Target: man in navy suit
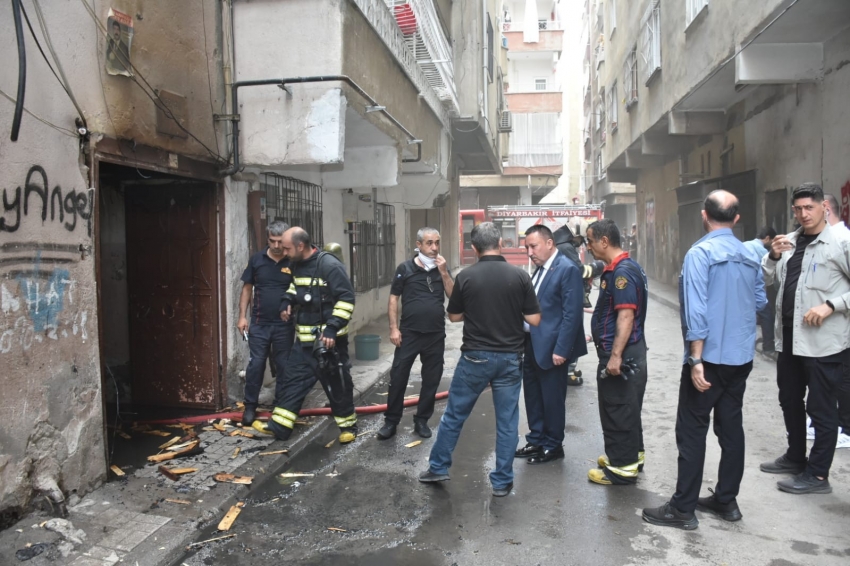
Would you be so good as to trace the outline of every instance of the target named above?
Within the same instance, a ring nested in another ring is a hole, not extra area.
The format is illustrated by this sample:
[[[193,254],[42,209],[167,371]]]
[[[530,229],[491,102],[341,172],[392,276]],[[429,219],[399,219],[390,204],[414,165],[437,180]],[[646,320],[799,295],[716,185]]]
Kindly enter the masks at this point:
[[[565,434],[565,402],[569,377],[568,367],[587,352],[583,323],[583,290],[582,273],[576,264],[558,252],[550,228],[536,224],[526,231],[526,245],[528,256],[537,267],[532,281],[543,315],[539,327],[526,327],[525,354],[523,368],[523,385],[527,416],[530,432],[526,437],[527,445],[517,450],[514,457],[526,457],[529,464],[540,464],[564,458],[563,442]]]

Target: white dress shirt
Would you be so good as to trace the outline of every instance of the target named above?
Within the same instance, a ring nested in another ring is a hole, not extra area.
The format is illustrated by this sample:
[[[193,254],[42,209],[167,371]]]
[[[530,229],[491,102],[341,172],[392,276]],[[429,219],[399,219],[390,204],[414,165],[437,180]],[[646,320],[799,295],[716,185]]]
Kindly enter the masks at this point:
[[[541,268],[536,272],[536,276],[533,276],[532,283],[534,286],[534,290],[536,295],[538,294],[541,284],[547,273],[551,268],[552,263],[559,252],[556,249],[554,252]],[[525,332],[530,332],[530,326],[527,322],[523,322]]]

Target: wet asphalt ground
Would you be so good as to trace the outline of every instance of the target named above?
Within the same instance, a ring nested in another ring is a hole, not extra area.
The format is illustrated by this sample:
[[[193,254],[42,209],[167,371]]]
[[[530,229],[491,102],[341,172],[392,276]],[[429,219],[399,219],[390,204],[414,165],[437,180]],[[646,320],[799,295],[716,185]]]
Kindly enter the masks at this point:
[[[382,442],[373,436],[382,423],[382,415],[360,416],[361,438],[344,447],[335,442],[337,428],[332,426],[277,472],[315,473],[315,478],[274,478],[253,488],[230,532],[237,536],[186,553],[177,563],[189,566],[266,564],[458,566],[500,564],[534,565],[717,564],[756,566],[843,565],[850,563],[850,450],[837,451],[831,478],[834,494],[798,496],[778,492],[774,483],[783,477],[759,473],[758,463],[781,455],[785,436],[776,395],[773,363],[757,356],[745,399],[745,427],[747,434],[747,465],[739,502],[745,519],[732,524],[698,512],[700,529],[690,532],[648,525],[639,518],[642,507],[661,505],[674,491],[676,471],[675,416],[682,348],[678,312],[651,301],[648,319],[649,381],[643,410],[648,464],[637,485],[604,487],[587,482],[586,475],[603,448],[593,375],[597,361],[593,352],[578,362],[586,380],[584,386],[568,388],[566,459],[535,467],[515,459],[515,488],[507,498],[493,498],[486,475],[493,465],[495,438],[492,399],[489,390],[482,395],[460,437],[448,483],[420,484],[416,476],[425,469],[433,437],[410,449],[405,444],[420,439],[412,433],[412,408],[407,409],[397,436]],[[447,390],[459,353],[462,325],[447,325],[446,367],[442,387]],[[719,454],[715,437],[709,435],[702,496],[714,485]],[[226,534],[216,530],[217,518],[195,538],[200,541]],[[366,402],[385,403],[386,384],[378,384]],[[446,402],[439,401],[431,424],[435,429]],[[415,365],[409,393],[418,392],[419,376]],[[524,410],[520,418],[520,432],[527,432]]]

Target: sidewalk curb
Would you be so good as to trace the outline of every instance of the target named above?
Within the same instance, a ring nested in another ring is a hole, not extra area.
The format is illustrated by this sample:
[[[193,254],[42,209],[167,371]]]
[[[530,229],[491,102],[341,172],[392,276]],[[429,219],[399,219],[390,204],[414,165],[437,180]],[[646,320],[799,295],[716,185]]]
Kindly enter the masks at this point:
[[[648,290],[648,296],[655,301],[664,305],[678,312],[680,308],[678,301],[674,301],[667,298],[651,290]]]

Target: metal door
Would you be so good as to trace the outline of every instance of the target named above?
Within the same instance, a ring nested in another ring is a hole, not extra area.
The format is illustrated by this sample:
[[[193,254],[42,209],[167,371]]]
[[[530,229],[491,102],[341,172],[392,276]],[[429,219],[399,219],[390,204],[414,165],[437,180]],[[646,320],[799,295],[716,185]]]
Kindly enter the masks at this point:
[[[215,408],[221,396],[219,375],[216,250],[215,185],[206,183],[160,180],[157,186],[127,186],[125,198],[126,206],[130,344],[130,361],[134,402],[145,405]]]

